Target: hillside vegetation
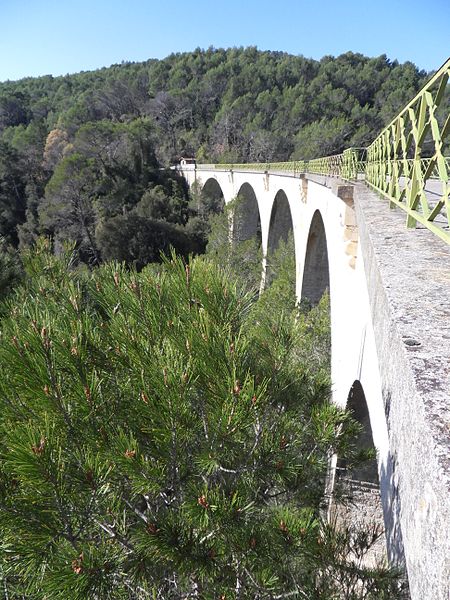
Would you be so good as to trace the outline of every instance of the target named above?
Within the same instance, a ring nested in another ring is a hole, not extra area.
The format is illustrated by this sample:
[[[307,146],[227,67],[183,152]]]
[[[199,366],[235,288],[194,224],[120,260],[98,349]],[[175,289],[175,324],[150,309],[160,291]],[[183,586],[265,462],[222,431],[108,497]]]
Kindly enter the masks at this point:
[[[399,64],[384,57],[370,58],[349,52],[336,58],[328,56],[318,61],[279,52],[261,52],[255,48],[222,50],[210,48],[140,63],[125,63],[96,71],[58,77],[47,76],[0,83],[0,234],[11,247],[29,247],[41,233],[53,238],[56,252],[68,238],[77,242],[80,258],[91,265],[114,257],[140,267],[159,258],[159,251],[172,245],[182,254],[204,250],[207,210],[198,215],[198,202],[190,203],[186,187],[172,172],[161,170],[184,155],[196,155],[200,161],[261,161],[309,158],[341,151],[348,146],[365,146],[417,91],[427,76],[411,63]]]

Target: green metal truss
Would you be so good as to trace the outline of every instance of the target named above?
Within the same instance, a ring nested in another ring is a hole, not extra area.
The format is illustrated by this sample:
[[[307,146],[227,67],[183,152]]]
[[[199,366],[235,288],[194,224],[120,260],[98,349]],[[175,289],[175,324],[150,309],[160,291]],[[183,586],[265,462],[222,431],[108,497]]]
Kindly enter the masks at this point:
[[[400,206],[407,214],[407,227],[415,227],[419,222],[450,245],[450,157],[445,156],[446,149],[450,154],[450,143],[445,147],[446,140],[450,137],[450,58],[435,74],[416,96],[379,135],[367,149],[349,148],[341,154],[310,160],[272,163],[219,164],[206,166],[216,169],[276,172],[287,172],[294,175],[309,173],[337,177],[347,180],[365,179],[366,183],[390,201],[390,206]]]
[[[341,154],[319,158],[307,161],[297,161],[270,163],[252,163],[220,164],[210,165],[213,169],[234,170],[239,170],[277,172],[288,172],[291,174],[298,175],[302,173],[310,173],[340,177],[346,179],[357,179],[358,173],[363,172],[363,166],[362,157],[365,153],[365,149],[359,149],[351,148],[346,150]]]
[[[368,184],[390,200],[391,205],[397,205],[407,213],[407,227],[415,227],[418,222],[450,244],[450,214],[449,185],[450,159],[444,156],[444,142],[450,131],[450,91],[448,83],[450,75],[450,58],[416,96],[380,134],[368,148],[365,175]]]

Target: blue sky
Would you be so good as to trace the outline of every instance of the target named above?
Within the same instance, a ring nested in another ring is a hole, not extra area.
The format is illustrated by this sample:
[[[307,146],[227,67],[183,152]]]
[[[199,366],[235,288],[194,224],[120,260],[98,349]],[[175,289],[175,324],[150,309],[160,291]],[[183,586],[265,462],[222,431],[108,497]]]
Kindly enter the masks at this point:
[[[44,74],[56,75],[94,69],[123,61],[138,61],[150,58],[162,58],[173,52],[189,51],[196,48],[256,45],[259,49],[280,50],[318,59],[327,54],[337,55],[350,50],[372,56],[384,54],[401,62],[410,60],[425,70],[437,69],[450,56],[450,0],[329,0],[218,0],[168,1],[144,0],[0,0],[0,81]]]

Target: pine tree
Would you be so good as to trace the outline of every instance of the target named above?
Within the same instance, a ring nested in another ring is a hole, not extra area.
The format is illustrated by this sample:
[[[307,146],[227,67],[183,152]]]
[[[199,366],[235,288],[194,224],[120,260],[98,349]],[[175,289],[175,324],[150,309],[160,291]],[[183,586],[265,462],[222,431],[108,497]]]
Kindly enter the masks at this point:
[[[349,415],[329,403],[330,385],[325,369],[311,369],[296,350],[305,331],[305,322],[282,311],[265,321],[253,294],[244,292],[225,272],[201,257],[187,263],[174,257],[157,273],[150,267],[138,274],[118,264],[108,264],[89,272],[75,268],[71,252],[55,259],[41,241],[35,253],[23,257],[28,279],[7,304],[8,314],[1,323],[0,356],[3,371],[0,383],[0,565],[4,599],[151,599],[272,600],[284,598],[330,599],[340,597],[339,573],[357,572],[353,598],[395,598],[395,580],[389,571],[356,570],[341,551],[347,544],[321,520],[324,482],[330,452],[351,458],[353,435],[357,427]]]
[[[8,245],[4,239],[0,235],[0,299],[2,299],[8,295],[12,290],[21,280],[22,274],[20,259],[18,252]]]

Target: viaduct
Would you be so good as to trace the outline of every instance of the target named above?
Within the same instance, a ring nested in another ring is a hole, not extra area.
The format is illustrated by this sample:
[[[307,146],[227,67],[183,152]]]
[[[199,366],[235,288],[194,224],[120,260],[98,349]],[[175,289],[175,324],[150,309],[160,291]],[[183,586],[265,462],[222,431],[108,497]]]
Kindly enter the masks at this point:
[[[181,165],[181,172],[190,185],[197,184],[205,193],[222,198],[226,204],[238,196],[241,200],[236,236],[245,240],[260,232],[265,269],[275,248],[292,232],[295,246],[297,296],[316,303],[327,288],[330,294],[332,399],[340,406],[350,406],[366,429],[366,441],[376,448],[377,464],[372,474],[365,477],[378,487],[388,556],[391,564],[405,564],[412,600],[450,600],[450,240],[449,161],[444,155],[444,138],[450,130],[450,116],[437,120],[435,111],[448,87],[450,59],[416,97],[362,155],[360,151],[347,151],[337,157],[297,163],[230,165]],[[391,210],[395,204],[407,212],[407,228],[401,210]],[[431,151],[424,160],[425,139]]]

